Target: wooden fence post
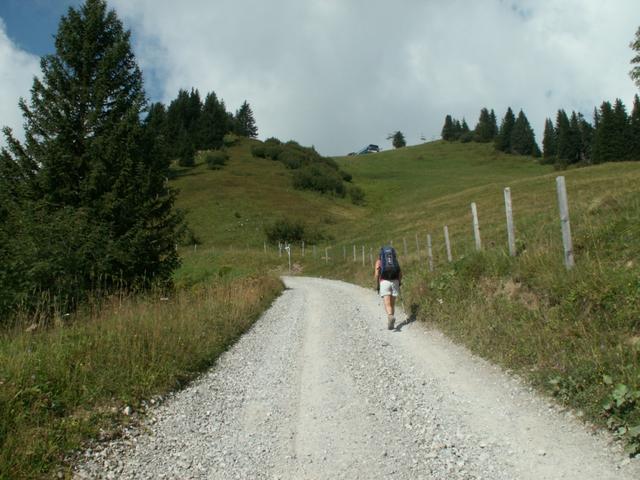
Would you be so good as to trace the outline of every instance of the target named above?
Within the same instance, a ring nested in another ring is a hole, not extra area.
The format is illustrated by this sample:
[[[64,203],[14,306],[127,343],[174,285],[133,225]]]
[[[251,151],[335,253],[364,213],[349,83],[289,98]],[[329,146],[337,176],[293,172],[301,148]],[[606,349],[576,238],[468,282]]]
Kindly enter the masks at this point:
[[[267,251],[267,247],[266,242],[267,241],[263,242],[264,252],[266,255]]]
[[[373,249],[374,248],[370,247],[370,253],[369,251],[370,261],[372,268],[375,266],[373,258]]]
[[[327,246],[325,249],[325,263],[328,264],[329,256],[329,252],[328,254],[329,249]]]
[[[316,245],[314,245],[313,248],[313,257],[316,258]]]
[[[417,232],[415,237],[416,241],[416,251],[417,253],[419,259],[420,257],[420,250],[419,235]]]
[[[572,242],[570,225],[568,201],[564,176],[560,176],[556,178],[558,202],[559,204],[560,216],[562,231],[564,254],[564,259],[565,267],[569,270],[575,265]]]
[[[516,256],[515,236],[514,227],[512,206],[511,193],[510,188],[506,187],[504,190],[504,196],[506,216],[507,223],[508,243],[509,252],[511,256]]]
[[[446,224],[444,227],[445,246],[446,248],[447,258],[449,262],[452,262],[451,244],[450,243],[448,227]]]
[[[343,245],[343,255],[345,262],[347,258],[346,249],[346,245]]]
[[[471,202],[471,207],[473,223],[473,227],[475,242],[475,246],[477,251],[481,250],[481,243],[480,230],[477,212],[477,207],[475,202]]]
[[[279,257],[283,256],[282,255],[282,244],[280,241],[278,244],[279,253]]]
[[[427,233],[427,247],[428,263],[429,271],[433,273],[433,261],[432,246],[432,242],[431,235]]]
[[[354,243],[353,248],[353,261],[354,263],[357,262],[356,246]]]
[[[306,256],[305,255],[305,243],[303,239],[302,244],[302,248],[301,246],[302,253],[302,257]]]
[[[363,267],[366,265],[365,260],[365,247],[363,244],[362,249],[362,261]]]

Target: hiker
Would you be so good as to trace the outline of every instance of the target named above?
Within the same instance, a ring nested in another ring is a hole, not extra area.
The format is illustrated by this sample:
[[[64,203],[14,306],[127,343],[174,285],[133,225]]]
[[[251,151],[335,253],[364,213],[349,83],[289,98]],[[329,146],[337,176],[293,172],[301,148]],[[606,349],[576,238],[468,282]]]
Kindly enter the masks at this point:
[[[383,246],[380,251],[379,257],[375,263],[374,276],[376,283],[376,290],[383,299],[385,310],[387,314],[387,328],[393,331],[395,324],[395,305],[396,297],[398,297],[402,278],[402,273],[398,262],[396,253],[394,248],[389,246]]]

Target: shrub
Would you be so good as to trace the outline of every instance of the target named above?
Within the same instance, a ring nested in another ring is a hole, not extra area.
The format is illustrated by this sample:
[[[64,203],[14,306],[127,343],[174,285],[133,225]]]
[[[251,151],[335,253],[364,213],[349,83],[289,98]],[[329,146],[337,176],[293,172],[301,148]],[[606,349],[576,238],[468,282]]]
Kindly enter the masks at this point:
[[[278,155],[278,160],[284,164],[287,168],[292,169],[297,169],[303,166],[305,159],[301,153],[294,150],[286,150]]]
[[[265,145],[270,146],[278,146],[282,144],[282,142],[278,139],[274,137],[269,137],[271,138],[267,138],[264,142]]]
[[[253,157],[262,158],[266,158],[267,156],[267,148],[263,145],[256,145],[251,148],[251,152]]]
[[[302,190],[312,190],[324,193],[333,193],[341,197],[345,197],[346,189],[337,171],[333,170],[326,166],[321,164],[312,164],[300,169],[294,174],[293,182],[294,188]]]
[[[205,161],[210,169],[219,169],[223,167],[229,159],[229,155],[226,151],[222,150],[214,150],[212,151],[207,151],[204,156]]]
[[[305,235],[305,227],[302,222],[296,220],[286,219],[281,219],[270,225],[265,226],[265,232],[268,242],[272,244],[276,244],[279,242],[289,242],[287,243],[299,242],[303,240]]]

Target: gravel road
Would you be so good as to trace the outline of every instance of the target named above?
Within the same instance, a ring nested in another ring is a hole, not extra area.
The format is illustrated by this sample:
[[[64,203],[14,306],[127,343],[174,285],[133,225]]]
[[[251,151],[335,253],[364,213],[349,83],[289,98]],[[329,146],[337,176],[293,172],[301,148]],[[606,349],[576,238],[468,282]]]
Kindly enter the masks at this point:
[[[216,366],[188,388],[176,394],[148,415],[144,429],[131,430],[120,440],[85,453],[85,462],[76,469],[76,478],[285,479],[365,479],[386,478],[409,479],[640,479],[640,461],[626,459],[604,434],[594,434],[573,416],[536,395],[525,385],[418,322],[411,322],[401,310],[397,316],[400,325],[393,331],[386,330],[386,317],[376,292],[342,282],[313,278],[285,277],[286,291],[239,342],[219,359]]]

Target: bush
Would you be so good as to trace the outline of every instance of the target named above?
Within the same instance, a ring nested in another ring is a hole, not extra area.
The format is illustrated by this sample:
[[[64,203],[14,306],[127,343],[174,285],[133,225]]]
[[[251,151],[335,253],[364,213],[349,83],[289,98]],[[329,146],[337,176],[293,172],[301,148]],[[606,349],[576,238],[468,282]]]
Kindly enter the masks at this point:
[[[267,150],[265,146],[263,145],[256,145],[251,148],[251,152],[253,157],[262,158],[266,158],[267,156]]]
[[[278,139],[274,137],[269,137],[271,138],[267,138],[264,142],[265,145],[270,146],[278,146],[282,144],[282,142]]]
[[[312,164],[298,170],[294,175],[293,182],[294,188],[302,190],[312,190],[324,193],[333,193],[341,197],[345,197],[346,190],[341,178],[337,171],[333,170],[326,166],[321,164]]]
[[[278,160],[284,164],[287,168],[292,169],[298,169],[302,167],[305,160],[304,156],[301,153],[294,150],[286,150],[278,155]]]
[[[279,242],[289,242],[287,243],[301,242],[305,236],[305,227],[303,223],[299,221],[287,219],[281,219],[270,225],[265,226],[265,232],[268,242],[272,244],[276,244]]]
[[[204,156],[205,161],[210,169],[219,169],[223,167],[229,159],[229,155],[226,151],[222,150],[214,150],[212,151],[207,151]]]

